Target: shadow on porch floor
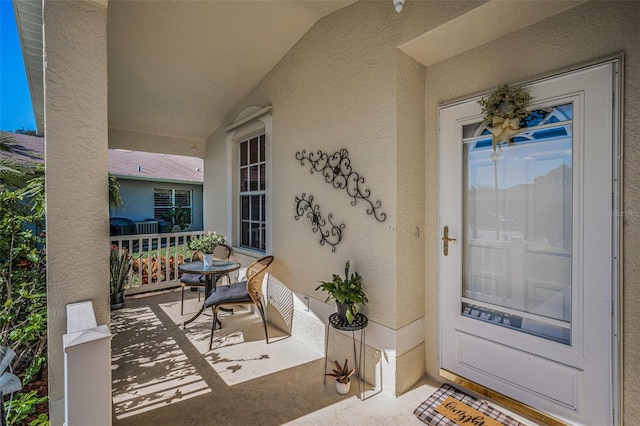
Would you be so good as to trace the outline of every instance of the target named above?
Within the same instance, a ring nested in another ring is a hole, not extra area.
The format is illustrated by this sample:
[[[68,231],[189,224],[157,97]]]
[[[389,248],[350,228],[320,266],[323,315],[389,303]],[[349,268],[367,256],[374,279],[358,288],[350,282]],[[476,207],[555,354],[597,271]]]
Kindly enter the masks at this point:
[[[413,414],[413,410],[437,389],[437,385],[423,381],[397,399],[382,393],[374,393],[363,402],[357,398],[357,381],[352,383],[350,395],[338,395],[331,379],[323,386],[324,355],[310,350],[296,340],[273,328],[269,328],[270,344],[265,343],[261,320],[258,315],[252,315],[240,308],[231,316],[222,316],[223,329],[217,331],[212,350],[208,350],[211,317],[203,315],[183,330],[181,323],[198,309],[196,293],[186,292],[185,317],[180,316],[180,291],[167,291],[149,296],[128,298],[126,308],[112,312],[112,352],[113,424],[118,426],[173,425],[279,425],[283,424],[322,425],[341,423],[375,425],[423,425]]]

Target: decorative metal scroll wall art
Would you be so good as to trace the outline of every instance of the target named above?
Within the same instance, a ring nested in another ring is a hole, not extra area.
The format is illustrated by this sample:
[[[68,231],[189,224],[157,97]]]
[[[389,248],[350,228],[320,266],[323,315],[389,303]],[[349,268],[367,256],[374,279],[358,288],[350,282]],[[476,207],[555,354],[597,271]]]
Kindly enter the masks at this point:
[[[337,244],[339,244],[342,238],[342,231],[345,227],[345,224],[335,225],[332,221],[333,214],[328,214],[326,221],[322,216],[320,212],[320,208],[318,204],[314,204],[312,194],[307,197],[304,192],[301,197],[295,196],[296,206],[296,214],[295,219],[297,220],[304,215],[309,218],[312,224],[312,230],[314,233],[319,232],[321,237],[319,242],[322,247],[326,244],[331,246],[333,252],[335,252]]]
[[[326,182],[332,184],[335,189],[345,189],[349,197],[353,198],[351,204],[355,206],[358,200],[362,200],[370,206],[366,210],[366,214],[373,215],[378,222],[383,222],[386,218],[386,214],[380,211],[381,207],[381,201],[374,202],[370,200],[371,193],[369,189],[361,189],[360,185],[365,183],[365,179],[352,169],[347,149],[342,149],[330,155],[319,150],[315,153],[309,153],[308,156],[306,150],[296,152],[296,159],[304,166],[307,160],[311,166],[310,173],[319,172],[324,176]]]

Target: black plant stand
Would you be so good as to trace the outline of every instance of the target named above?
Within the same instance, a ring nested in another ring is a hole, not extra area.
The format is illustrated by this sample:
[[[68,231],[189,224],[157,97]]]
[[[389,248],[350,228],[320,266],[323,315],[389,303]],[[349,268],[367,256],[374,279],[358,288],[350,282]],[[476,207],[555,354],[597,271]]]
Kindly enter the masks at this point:
[[[355,368],[358,379],[358,391],[360,395],[360,399],[363,400],[365,388],[364,373],[365,369],[364,364],[363,354],[366,348],[365,339],[366,337],[365,330],[368,324],[368,318],[363,314],[357,313],[352,323],[348,323],[346,319],[342,319],[336,312],[330,315],[326,331],[325,354],[325,365],[324,370],[325,374],[327,370],[328,351],[329,333],[330,327],[342,331],[351,331],[353,344]],[[356,345],[355,332],[360,330],[360,335],[359,358],[356,352]],[[326,373],[322,382],[326,385]]]

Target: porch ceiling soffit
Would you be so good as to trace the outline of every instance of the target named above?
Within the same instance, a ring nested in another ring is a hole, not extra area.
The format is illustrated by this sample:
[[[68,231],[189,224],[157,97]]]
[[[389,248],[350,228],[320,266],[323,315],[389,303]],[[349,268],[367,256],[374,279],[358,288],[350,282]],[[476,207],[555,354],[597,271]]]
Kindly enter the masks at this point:
[[[129,1],[111,0],[108,4],[108,58],[109,92],[108,105],[110,136],[126,128],[128,132],[150,135],[162,135],[186,142],[187,146],[195,141],[204,142],[223,122],[228,111],[248,94],[270,70],[311,27],[320,18],[352,3],[352,0],[325,1],[320,0],[264,1]],[[109,143],[112,148],[138,149],[131,146],[121,146],[122,140]],[[199,147],[194,154],[180,152],[184,155],[205,156]]]
[[[401,50],[425,66],[429,66],[494,40],[585,2],[587,0],[539,1],[532,0],[516,1],[491,0],[474,9],[447,22],[400,46]]]
[[[206,156],[206,139],[196,139],[174,136],[162,135],[109,127],[108,135],[109,145],[109,149],[119,149],[170,154],[203,158]]]

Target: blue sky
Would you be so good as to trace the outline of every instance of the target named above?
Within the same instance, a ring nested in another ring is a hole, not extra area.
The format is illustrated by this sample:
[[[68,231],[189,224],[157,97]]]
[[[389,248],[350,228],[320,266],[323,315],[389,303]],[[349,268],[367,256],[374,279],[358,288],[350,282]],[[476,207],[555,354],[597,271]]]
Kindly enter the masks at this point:
[[[35,122],[25,70],[15,21],[12,0],[0,0],[0,130],[9,131],[14,131],[22,128],[26,130],[35,130]]]

